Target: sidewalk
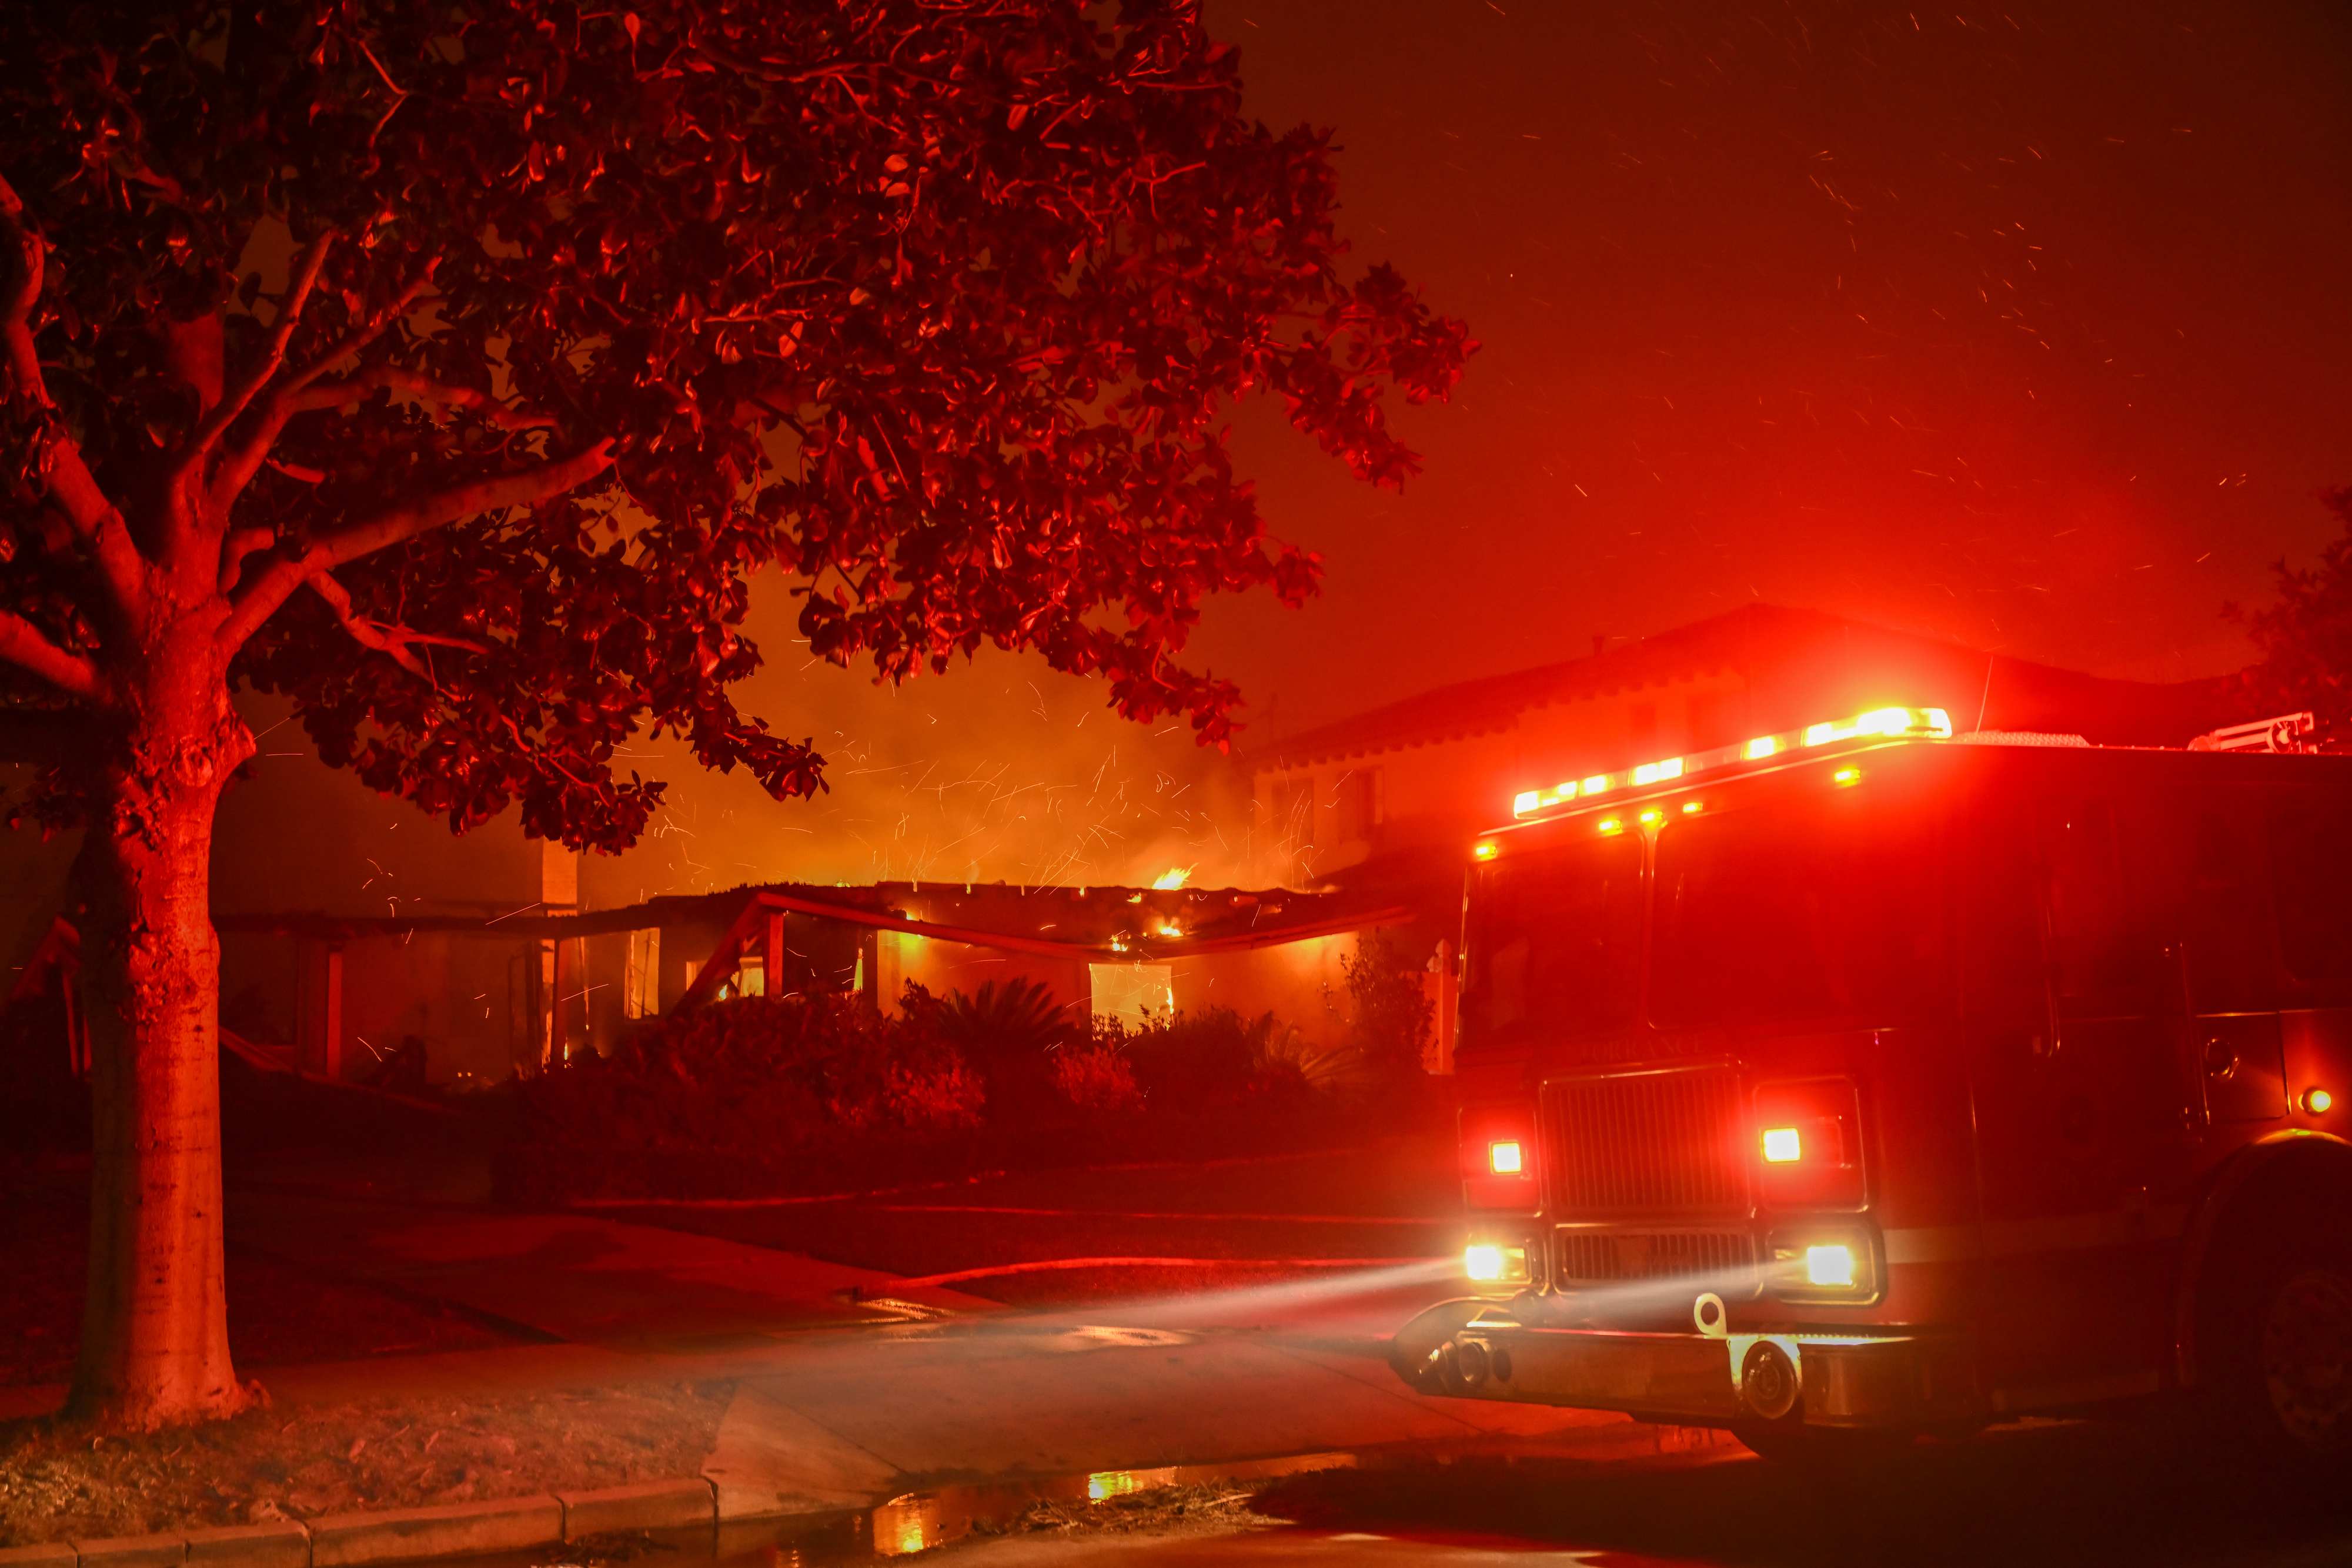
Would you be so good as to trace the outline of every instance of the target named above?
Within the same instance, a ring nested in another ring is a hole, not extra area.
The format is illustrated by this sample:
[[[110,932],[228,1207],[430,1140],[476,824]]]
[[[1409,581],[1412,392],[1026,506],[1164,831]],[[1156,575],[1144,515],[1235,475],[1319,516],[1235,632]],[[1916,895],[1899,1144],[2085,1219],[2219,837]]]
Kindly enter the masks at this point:
[[[246,1190],[231,1203],[231,1223],[241,1244],[524,1327],[553,1343],[261,1370],[258,1375],[280,1406],[326,1406],[384,1396],[479,1396],[695,1379],[735,1379],[738,1388],[706,1467],[721,1521],[867,1507],[941,1482],[1201,1465],[1293,1454],[1543,1436],[1622,1420],[1618,1416],[1415,1396],[1389,1372],[1381,1339],[1418,1307],[1447,1293],[1438,1264],[1049,1314],[1021,1313],[950,1290],[901,1286],[895,1277],[719,1239],[580,1215],[553,1216]],[[54,1409],[64,1390],[0,1390],[0,1416]]]
[[[845,1343],[837,1336],[775,1351],[774,1371],[742,1378],[705,1472],[715,1485],[721,1520],[868,1505],[940,1483],[1163,1469],[1317,1452],[1346,1452],[1480,1439],[1546,1437],[1624,1420],[1616,1415],[1421,1397],[1404,1389],[1370,1343],[1355,1350],[1318,1347],[1317,1336],[1278,1330],[1191,1331],[1037,1321],[885,1342]]]

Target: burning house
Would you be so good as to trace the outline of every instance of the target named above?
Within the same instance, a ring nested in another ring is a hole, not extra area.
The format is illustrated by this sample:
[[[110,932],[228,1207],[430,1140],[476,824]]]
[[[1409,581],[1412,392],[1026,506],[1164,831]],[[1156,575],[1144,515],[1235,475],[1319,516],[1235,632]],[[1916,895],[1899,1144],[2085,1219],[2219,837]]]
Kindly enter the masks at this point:
[[[1074,1021],[1225,1007],[1249,1017],[1270,1009],[1310,1040],[1335,1044],[1347,1027],[1335,1001],[1344,988],[1340,963],[1363,932],[1410,921],[1412,911],[1358,894],[1171,887],[1021,888],[999,884],[816,886],[782,883],[652,900],[606,911],[350,918],[314,914],[224,914],[224,1044],[255,1065],[325,1080],[370,1082],[400,1091],[488,1082],[616,1045],[641,1021],[733,996],[855,994],[877,1011],[895,1011],[908,982],[941,994],[1019,980],[1044,989]],[[17,982],[26,997],[69,990],[75,953],[70,925],[60,920]],[[68,1045],[78,1066],[85,1060],[78,1039]]]
[[[1249,1017],[1271,1009],[1309,1039],[1338,1040],[1341,965],[1364,932],[1387,927],[1403,962],[1424,968],[1440,1024],[1428,1065],[1448,1070],[1465,843],[1505,816],[1514,793],[1895,701],[1945,708],[1959,729],[2073,732],[2106,744],[2171,744],[2242,716],[2227,678],[2170,685],[2103,679],[1813,612],[1755,605],[1584,658],[1436,689],[1294,736],[1246,759],[1262,850],[1258,890],[893,882],[855,886],[774,883],[584,908],[577,857],[545,845],[494,845],[476,862],[482,899],[396,900],[378,917],[268,908],[255,871],[239,872],[247,894],[215,920],[223,936],[223,1040],[257,1063],[333,1080],[386,1079],[417,1087],[492,1082],[588,1051],[608,1051],[640,1021],[730,995],[851,992],[888,1011],[910,980],[940,994],[1018,979],[1041,987],[1073,1018],[1228,1007]],[[18,998],[58,995],[74,961],[69,925],[42,936],[12,982]]]

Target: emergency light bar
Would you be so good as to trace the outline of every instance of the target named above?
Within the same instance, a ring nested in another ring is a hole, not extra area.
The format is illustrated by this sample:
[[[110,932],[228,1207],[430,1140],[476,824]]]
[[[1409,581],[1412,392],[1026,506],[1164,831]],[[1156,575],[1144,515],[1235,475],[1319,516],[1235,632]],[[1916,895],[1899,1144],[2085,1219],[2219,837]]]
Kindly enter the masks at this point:
[[[1631,769],[1565,781],[1548,789],[1518,792],[1513,801],[1513,816],[1522,819],[1580,800],[1587,800],[1625,789],[1651,786],[1734,762],[1759,759],[1813,747],[1869,737],[1949,739],[1953,733],[1948,713],[1940,708],[1885,707],[1837,721],[1811,725],[1801,730],[1760,737],[1733,746],[1636,766]]]

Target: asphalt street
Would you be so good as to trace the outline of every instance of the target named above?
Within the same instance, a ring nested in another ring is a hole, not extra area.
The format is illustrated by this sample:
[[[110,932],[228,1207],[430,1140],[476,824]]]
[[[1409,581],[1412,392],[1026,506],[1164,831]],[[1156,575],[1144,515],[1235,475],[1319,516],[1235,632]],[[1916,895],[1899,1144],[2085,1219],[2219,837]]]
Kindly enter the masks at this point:
[[[925,1552],[971,1568],[1183,1568],[1193,1563],[1708,1563],[2352,1564],[2352,1485],[2255,1472],[2159,1425],[2033,1423],[1915,1448],[1868,1468],[1811,1474],[1754,1459],[1722,1433],[1643,1427],[1614,1416],[1412,1396],[1386,1372],[1380,1339],[1423,1302],[1457,1291],[1442,1263],[1315,1268],[1349,1257],[1442,1260],[1452,1249],[1442,1163],[1427,1150],[1391,1149],[1251,1164],[1009,1177],[836,1204],[529,1214],[491,1208],[452,1166],[249,1180],[230,1196],[232,1236],[258,1254],[412,1301],[445,1304],[529,1337],[483,1348],[277,1368],[266,1374],[281,1400],[357,1398],[384,1382],[488,1389],[665,1374],[732,1377],[740,1388],[708,1470],[717,1483],[839,1512],[815,1531],[732,1544],[727,1568],[794,1568]],[[1255,1475],[1255,1497],[1209,1522],[1171,1519],[1125,1532],[1021,1521],[1037,1497],[1085,1498]],[[1181,1245],[1207,1272],[1105,1266],[909,1286],[908,1278],[1017,1262],[1164,1255]],[[34,1410],[61,1391],[17,1389]]]
[[[1304,1564],[1373,1568],[1395,1564],[1580,1563],[1600,1568],[1688,1563],[1798,1568],[1816,1564],[2223,1565],[2257,1568],[2352,1563],[2352,1501],[2340,1483],[2331,1489],[2249,1473],[2190,1450],[2155,1429],[2053,1424],[2000,1429],[1960,1443],[1920,1446],[1895,1462],[1849,1474],[1797,1475],[1725,1444],[1697,1444],[1675,1453],[1565,1452],[1540,1443],[1444,1458],[1391,1454],[1370,1463],[1287,1477],[1257,1497],[1263,1525],[1227,1534],[967,1533],[934,1554],[955,1568],[1189,1568],[1195,1564]],[[863,1551],[829,1560],[877,1559]]]

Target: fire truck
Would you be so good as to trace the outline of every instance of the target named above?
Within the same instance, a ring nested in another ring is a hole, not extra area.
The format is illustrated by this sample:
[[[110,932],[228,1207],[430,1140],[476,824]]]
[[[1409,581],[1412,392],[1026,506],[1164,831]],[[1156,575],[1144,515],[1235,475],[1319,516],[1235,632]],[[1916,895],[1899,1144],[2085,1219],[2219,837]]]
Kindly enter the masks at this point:
[[[2307,714],[2215,733],[2180,749],[2094,747],[2076,737],[1954,732],[1943,710],[1893,707],[1525,793],[1471,856],[1457,1065],[1470,1297],[1433,1307],[1397,1333],[1395,1367],[1415,1388],[1459,1396],[1620,1410],[1654,1421],[1726,1427],[1767,1458],[1801,1458],[2048,1413],[2189,1402],[2284,1454],[2328,1457],[2352,1446],[2352,757],[2316,754]]]

